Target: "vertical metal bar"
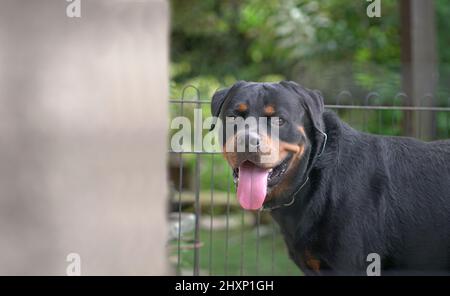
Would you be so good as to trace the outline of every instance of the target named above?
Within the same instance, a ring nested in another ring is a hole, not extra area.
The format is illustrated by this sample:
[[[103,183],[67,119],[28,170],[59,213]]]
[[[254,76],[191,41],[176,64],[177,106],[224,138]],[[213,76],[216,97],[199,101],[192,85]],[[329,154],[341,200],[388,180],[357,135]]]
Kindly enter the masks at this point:
[[[400,135],[407,135],[408,131],[406,129],[407,125],[405,124],[405,120],[407,117],[411,117],[411,113],[405,111],[400,109],[400,110],[397,111],[401,114],[400,119],[397,123],[400,129]],[[399,93],[395,98],[398,100],[396,106],[405,106],[407,103],[408,99],[406,94],[404,93]]]
[[[335,101],[335,105],[339,105],[339,102],[341,94],[338,94],[336,97]],[[337,115],[340,116],[340,109],[337,109],[336,112]]]
[[[420,115],[418,124],[419,134],[419,138],[423,140],[435,140],[436,134],[435,132],[437,123],[436,119],[437,113],[431,111],[421,110],[423,111],[418,111]],[[419,101],[420,106],[418,107],[423,107],[434,106],[433,103],[435,99],[434,95],[424,95]],[[431,122],[433,124],[430,124],[430,120]]]
[[[286,268],[286,275],[287,275],[291,276],[292,274],[292,269],[290,264],[288,264]]]
[[[349,110],[349,124],[352,125],[354,124],[354,109],[352,108],[350,109]],[[354,97],[352,96],[351,95],[350,100],[351,104],[354,106],[355,104]]]
[[[428,111],[429,117],[431,116],[432,123],[430,132],[432,133],[428,135],[426,135],[428,141],[429,140],[434,140],[432,141],[439,139],[438,130],[439,122],[438,124],[438,119],[439,113],[435,111]],[[436,93],[432,95],[427,95],[425,99],[425,102],[426,106],[430,106],[430,101],[432,102],[431,107],[438,107],[439,101]],[[435,104],[437,105],[432,105]]]
[[[379,110],[378,115],[378,132],[376,133],[381,134],[382,132],[382,128],[384,124],[383,119],[383,112],[387,112],[384,110]],[[383,105],[383,101],[380,96],[378,96],[376,102],[376,106],[380,106]]]
[[[211,166],[210,195],[210,232],[209,253],[209,274],[211,277],[212,273],[212,268],[213,248],[213,229],[214,209],[214,184],[215,186],[214,177],[214,154],[211,154]]]
[[[179,152],[179,184],[178,205],[178,229],[177,262],[177,274],[181,276],[181,224],[182,202],[182,196],[183,174],[183,154]],[[180,116],[183,116],[184,112],[184,96],[181,97],[180,110]]]
[[[226,276],[228,273],[228,263],[229,235],[229,224],[230,204],[230,171],[227,167],[228,174],[227,175],[227,199],[226,218],[226,226],[225,245],[225,261],[224,272]]]
[[[194,266],[193,275],[198,277],[199,273],[200,241],[200,233],[199,224],[201,212],[200,197],[200,150],[195,155],[195,219],[194,248]],[[194,133],[199,135],[201,139],[202,131],[202,123],[200,120],[196,120],[199,121],[194,123],[195,127]],[[199,101],[200,97],[197,89],[197,95],[196,100]],[[196,107],[201,109],[201,104],[197,102]]]
[[[276,232],[276,228],[275,223],[272,218],[271,222],[272,228],[272,236],[271,253],[271,274],[274,275],[275,275],[274,269],[275,267],[275,246]]]
[[[382,115],[384,111],[385,113],[385,110],[378,110],[378,130],[377,134],[381,134],[383,123],[383,117]]]
[[[260,240],[260,223],[261,213],[259,210],[257,213],[256,236],[256,257],[255,272],[257,276],[259,273],[259,266]]]
[[[381,102],[380,96],[379,94],[375,92],[370,92],[366,97],[366,106],[373,106],[382,105],[380,104]],[[377,110],[375,114],[375,116],[377,131],[378,135],[380,133],[382,124],[382,120],[381,113]],[[372,97],[376,97],[376,104],[374,105],[370,103]],[[368,117],[366,113],[366,121]]]
[[[362,117],[364,118],[363,125],[363,131],[365,132],[369,132],[369,128],[368,124],[369,120],[369,109],[365,109],[363,112],[364,116]],[[370,94],[369,94],[367,95],[366,95],[364,104],[367,106],[369,106],[369,98]]]
[[[242,276],[244,273],[244,251],[244,240],[245,222],[245,214],[244,210],[241,209],[241,231],[240,236],[241,234],[240,242],[241,246],[240,259],[240,275]]]
[[[445,136],[448,140],[449,136],[450,120],[450,113],[448,110],[446,113],[446,127]],[[450,97],[448,98],[447,107],[450,107]]]
[[[416,110],[418,111],[415,111],[418,117],[418,123],[416,127],[418,131],[416,137],[419,137],[417,138],[422,139],[422,112],[420,110]],[[419,99],[419,106],[420,108],[423,104],[421,99]]]
[[[394,131],[395,129],[395,116],[396,110],[392,110],[391,117],[391,130],[393,135],[395,135]],[[392,100],[392,104],[391,104],[394,108],[396,105],[396,98],[398,97],[394,96]]]

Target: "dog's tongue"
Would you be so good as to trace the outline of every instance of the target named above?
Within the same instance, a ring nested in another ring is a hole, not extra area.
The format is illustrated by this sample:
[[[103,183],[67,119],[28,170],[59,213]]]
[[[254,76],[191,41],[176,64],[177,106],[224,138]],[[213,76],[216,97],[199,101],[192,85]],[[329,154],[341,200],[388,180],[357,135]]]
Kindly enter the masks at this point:
[[[250,210],[255,210],[261,208],[265,198],[267,191],[267,179],[269,170],[260,168],[249,162],[244,162],[239,168],[239,181],[237,191],[237,197],[241,206],[245,209]]]

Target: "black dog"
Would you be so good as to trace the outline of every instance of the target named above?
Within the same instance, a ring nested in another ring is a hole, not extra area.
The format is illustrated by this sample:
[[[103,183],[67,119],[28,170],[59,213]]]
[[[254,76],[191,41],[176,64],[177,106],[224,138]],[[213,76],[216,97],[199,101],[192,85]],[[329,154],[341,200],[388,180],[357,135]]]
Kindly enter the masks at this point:
[[[282,230],[291,258],[307,275],[346,274],[366,274],[369,254],[376,253],[381,260],[381,274],[448,274],[450,270],[450,141],[439,141],[427,143],[410,138],[378,136],[364,133],[355,130],[340,120],[334,113],[324,110],[323,99],[319,92],[308,90],[293,82],[267,83],[250,83],[241,81],[227,89],[216,92],[212,101],[212,114],[225,122],[225,117],[268,117],[267,130],[275,126],[279,128],[279,147],[275,147],[275,141],[268,134],[253,130],[236,128],[228,137],[224,131],[222,138],[224,149],[227,143],[235,148],[239,134],[246,138],[246,148],[256,148],[256,152],[248,149],[243,152],[224,151],[224,156],[233,168],[238,186],[238,198],[243,208],[252,210],[262,208],[270,211]],[[277,151],[276,156],[265,162],[261,161],[263,145]]]

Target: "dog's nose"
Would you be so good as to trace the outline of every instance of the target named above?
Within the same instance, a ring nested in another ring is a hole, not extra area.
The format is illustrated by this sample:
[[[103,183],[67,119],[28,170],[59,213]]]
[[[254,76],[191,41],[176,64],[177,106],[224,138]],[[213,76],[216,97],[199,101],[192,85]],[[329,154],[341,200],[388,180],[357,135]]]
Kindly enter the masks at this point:
[[[247,131],[237,135],[237,152],[258,152],[258,149],[260,145],[261,140],[260,137],[257,132],[249,131]]]
[[[256,152],[260,144],[260,136],[255,132],[249,132],[248,135],[248,142],[249,152]]]

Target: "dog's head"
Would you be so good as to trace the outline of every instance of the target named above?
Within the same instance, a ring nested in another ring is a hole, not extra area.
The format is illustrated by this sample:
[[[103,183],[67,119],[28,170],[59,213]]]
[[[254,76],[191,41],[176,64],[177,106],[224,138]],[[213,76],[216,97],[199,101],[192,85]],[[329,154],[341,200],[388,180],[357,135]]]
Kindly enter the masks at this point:
[[[233,169],[235,181],[238,185],[237,196],[242,207],[251,210],[260,209],[266,201],[281,199],[293,193],[303,180],[310,164],[320,152],[320,146],[323,142],[323,136],[317,132],[323,130],[322,114],[324,109],[322,96],[318,93],[302,87],[294,82],[266,83],[257,83],[240,81],[229,88],[217,91],[213,96],[211,108],[212,114],[220,119],[223,125],[221,138],[224,156],[229,164]]]

